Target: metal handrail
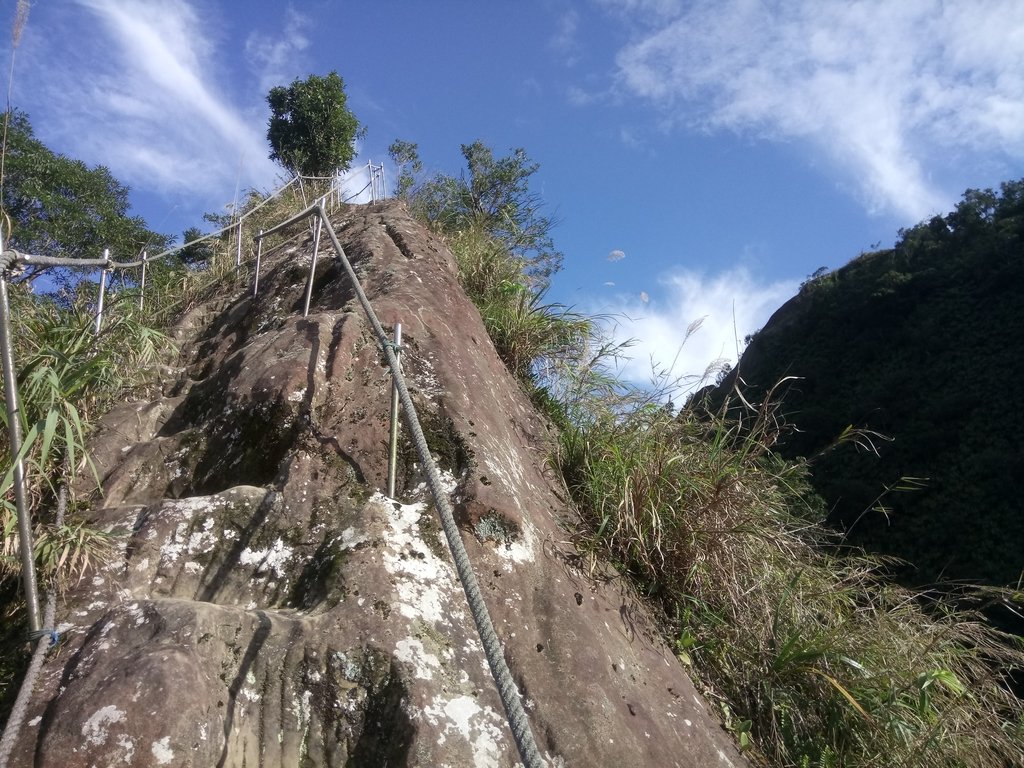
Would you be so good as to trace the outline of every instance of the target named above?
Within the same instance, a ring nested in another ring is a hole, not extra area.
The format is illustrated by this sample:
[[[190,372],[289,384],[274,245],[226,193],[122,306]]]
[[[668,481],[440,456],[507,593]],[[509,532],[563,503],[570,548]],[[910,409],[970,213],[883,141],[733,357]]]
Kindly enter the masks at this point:
[[[509,669],[462,539],[439,471],[430,451],[402,373],[399,358],[401,327],[396,325],[394,343],[389,340],[344,251],[325,210],[326,196],[307,208],[268,230],[262,230],[256,235],[257,253],[252,293],[257,294],[263,240],[315,215],[314,246],[304,305],[304,317],[308,313],[317,262],[316,257],[321,230],[325,230],[383,351],[392,374],[392,425],[390,445],[388,491],[390,497],[394,494],[395,454],[397,447],[397,411],[400,404],[415,447],[424,468],[451,554],[520,756],[527,768],[540,768],[543,764],[517,687]],[[12,455],[15,459],[15,492],[27,609],[32,632],[40,630],[39,605],[29,518],[24,488],[24,478],[20,459],[21,441],[16,382],[9,332],[9,307],[6,273],[11,263],[32,264],[44,266],[103,267],[95,331],[100,331],[107,274],[112,271],[138,267],[165,257],[189,244],[132,262],[115,262],[105,250],[103,259],[77,260],[28,255],[12,251],[4,252],[0,238],[0,320],[0,355],[2,359]],[[242,223],[250,211],[229,226],[194,241],[199,242],[237,227],[236,271],[241,268]]]

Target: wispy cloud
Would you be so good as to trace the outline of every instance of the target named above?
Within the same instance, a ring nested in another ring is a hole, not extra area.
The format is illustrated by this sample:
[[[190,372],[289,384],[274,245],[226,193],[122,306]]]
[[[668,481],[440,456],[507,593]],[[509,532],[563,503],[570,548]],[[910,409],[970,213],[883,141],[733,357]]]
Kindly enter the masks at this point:
[[[685,270],[676,271],[662,276],[646,301],[644,292],[639,296],[622,296],[593,310],[613,319],[610,329],[616,341],[635,340],[629,351],[630,359],[622,364],[621,374],[629,381],[647,383],[655,370],[681,382],[677,389],[682,394],[697,386],[706,372],[724,363],[735,364],[738,350],[742,351],[744,337],[761,328],[776,309],[796,293],[797,281],[760,282],[745,267],[737,267],[717,274],[706,274]]]
[[[1024,159],[1024,4],[1016,0],[976,0],[967,4],[934,0],[764,0],[696,0],[687,4],[638,0],[598,0],[603,5],[629,15],[639,32],[616,56],[620,89],[655,102],[679,123],[702,130],[728,130],[770,139],[807,141],[852,179],[867,207],[916,218],[945,209],[961,189],[945,190],[938,179],[957,160],[966,168],[979,153],[1002,164]]]
[[[153,3],[142,0],[79,0],[68,8],[63,22],[75,27],[47,31],[65,37],[53,42],[68,55],[55,57],[40,49],[32,63],[32,115],[42,136],[56,136],[64,152],[110,167],[116,176],[136,188],[163,194],[187,193],[200,206],[213,195],[226,200],[235,186],[269,186],[279,173],[269,159],[262,120],[234,101],[218,83],[227,77],[212,26],[189,1],[171,0]]]
[[[549,41],[549,47],[562,58],[564,63],[568,66],[574,66],[579,60],[580,44],[578,36],[580,17],[578,12],[575,8],[571,8],[560,16],[556,24],[556,29]]]
[[[304,53],[311,45],[306,33],[311,23],[310,19],[289,6],[285,12],[285,20],[283,28],[272,35],[256,32],[251,33],[246,41],[245,52],[251,66],[259,78],[261,92],[265,92],[276,86],[289,84],[307,68]]]

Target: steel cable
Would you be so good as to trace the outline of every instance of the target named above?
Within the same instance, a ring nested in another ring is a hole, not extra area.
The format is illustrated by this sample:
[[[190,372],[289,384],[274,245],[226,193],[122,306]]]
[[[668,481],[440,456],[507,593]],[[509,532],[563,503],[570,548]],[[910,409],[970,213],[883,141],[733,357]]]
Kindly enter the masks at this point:
[[[543,764],[518,689],[505,660],[502,648],[482,595],[460,533],[437,466],[432,457],[394,350],[342,247],[323,207],[317,203],[269,230],[260,233],[257,238],[262,239],[312,215],[318,215],[323,222],[336,254],[372,327],[389,365],[412,439],[427,474],[427,478],[456,569],[517,747],[526,768],[541,768]],[[116,262],[104,259],[66,259],[22,254],[14,250],[0,253],[0,261],[48,266],[102,267],[113,270],[137,267],[144,262]],[[47,647],[47,638],[41,638],[15,706],[26,707]],[[4,745],[8,739],[8,731],[17,731],[20,724],[13,711],[4,733]],[[53,625],[53,594],[47,604],[45,626]],[[151,262],[173,253],[177,247],[147,260]],[[6,768],[6,754],[0,750],[0,768]],[[220,233],[212,233],[194,242],[208,238]],[[7,750],[14,744],[12,735]]]
[[[314,207],[323,221],[336,253],[371,324],[390,367],[413,441],[425,469],[446,538],[495,682],[507,714],[507,718],[522,759],[527,768],[539,768],[543,765],[516,685],[506,664],[500,642],[493,625],[460,534],[436,464],[431,455],[395,352],[338,240],[336,233],[320,205]]]

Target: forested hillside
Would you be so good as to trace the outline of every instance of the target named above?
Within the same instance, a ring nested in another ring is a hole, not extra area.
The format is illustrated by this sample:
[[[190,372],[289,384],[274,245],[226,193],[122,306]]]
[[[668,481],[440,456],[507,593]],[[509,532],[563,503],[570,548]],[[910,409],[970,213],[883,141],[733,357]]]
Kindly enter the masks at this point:
[[[848,530],[850,540],[879,552],[897,555],[913,565],[902,574],[910,582],[925,583],[944,578],[1007,584],[1017,581],[1024,566],[1024,521],[1019,485],[1024,473],[1024,411],[1020,407],[1018,387],[1024,378],[1024,180],[1004,183],[998,192],[969,190],[953,212],[902,231],[894,248],[860,256],[837,271],[813,276],[750,342],[737,370],[745,395],[757,398],[785,376],[799,377],[780,388],[788,428],[780,435],[779,449],[784,456],[814,456],[812,483],[829,505],[831,522]],[[848,425],[875,431],[886,437],[873,439],[879,455],[847,445],[825,450]],[[737,380],[735,371],[716,392],[719,402]]]

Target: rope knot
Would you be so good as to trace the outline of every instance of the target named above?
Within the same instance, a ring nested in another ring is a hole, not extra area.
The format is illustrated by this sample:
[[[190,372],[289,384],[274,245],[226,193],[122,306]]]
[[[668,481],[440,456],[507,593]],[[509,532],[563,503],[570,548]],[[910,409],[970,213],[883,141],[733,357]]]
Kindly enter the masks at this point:
[[[0,275],[7,277],[13,266],[14,266],[20,254],[14,250],[7,250],[0,254]]]
[[[44,628],[42,629],[29,632],[28,635],[30,641],[36,641],[48,636],[50,640],[49,647],[57,645],[60,640],[60,636],[59,631],[55,628]]]

